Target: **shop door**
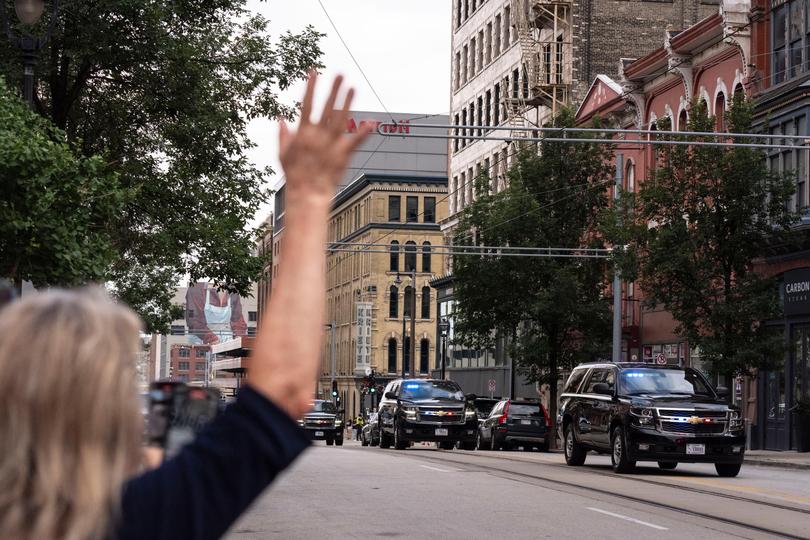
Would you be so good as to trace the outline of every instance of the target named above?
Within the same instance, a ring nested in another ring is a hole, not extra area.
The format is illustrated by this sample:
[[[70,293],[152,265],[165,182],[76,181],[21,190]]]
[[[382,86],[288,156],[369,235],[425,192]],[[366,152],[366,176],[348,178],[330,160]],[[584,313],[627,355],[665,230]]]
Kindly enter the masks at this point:
[[[808,396],[808,364],[810,364],[810,325],[795,326],[793,332],[792,349],[791,351],[792,355],[789,376],[789,383],[788,410],[794,405],[799,397]],[[791,450],[796,448],[796,436],[795,433],[790,445]],[[796,427],[795,416],[792,423],[795,430]]]
[[[785,370],[771,371],[766,373],[766,384],[765,407],[766,421],[765,446],[766,450],[787,450],[789,444],[785,419],[786,411],[786,397]]]

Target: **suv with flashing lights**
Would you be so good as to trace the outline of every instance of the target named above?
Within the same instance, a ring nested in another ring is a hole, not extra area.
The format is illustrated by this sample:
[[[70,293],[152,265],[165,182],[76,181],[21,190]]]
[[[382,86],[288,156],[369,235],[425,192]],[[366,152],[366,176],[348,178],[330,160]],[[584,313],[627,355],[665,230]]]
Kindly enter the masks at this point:
[[[734,477],[739,473],[744,457],[745,445],[744,422],[738,408],[726,403],[727,389],[714,387],[695,369],[637,363],[599,363],[581,365],[573,370],[562,393],[557,419],[567,464],[573,466],[582,465],[589,450],[610,454],[614,471],[621,473],[632,472],[637,461],[656,461],[661,469],[672,470],[681,462],[714,464],[721,477]]]
[[[317,440],[325,440],[327,445],[334,445],[341,446],[343,443],[343,434],[344,430],[343,417],[343,410],[339,410],[335,404],[331,401],[323,400],[314,400],[312,406],[311,410],[298,420],[299,425],[305,429],[312,439]]]
[[[430,379],[399,379],[389,383],[383,393],[378,411],[381,449],[393,446],[397,449],[405,449],[414,442],[429,441],[437,442],[442,449],[451,449],[459,442],[462,448],[472,450],[475,446],[478,421],[476,411],[471,400],[476,399],[474,395],[465,396],[458,384],[450,380]]]

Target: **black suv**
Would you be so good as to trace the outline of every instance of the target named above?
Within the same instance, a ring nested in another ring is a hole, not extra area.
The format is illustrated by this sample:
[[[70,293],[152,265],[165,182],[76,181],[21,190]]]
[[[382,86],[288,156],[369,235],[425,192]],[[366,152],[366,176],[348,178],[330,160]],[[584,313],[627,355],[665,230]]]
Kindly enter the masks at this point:
[[[535,447],[543,451],[548,451],[552,434],[551,423],[547,413],[542,404],[536,400],[514,399],[516,400],[504,399],[495,405],[486,419],[480,424],[478,442],[477,446],[479,450],[497,450],[501,449],[510,450],[521,445],[525,451],[530,451]]]
[[[726,389],[715,390],[702,375],[695,369],[635,363],[612,364],[601,363],[581,365],[574,369],[563,391],[557,420],[564,446],[565,459],[568,465],[583,465],[588,450],[611,454],[613,470],[620,473],[632,471],[637,461],[655,461],[664,470],[674,469],[679,462],[700,463],[714,463],[718,474],[724,477],[733,477],[739,473],[744,457],[745,446],[744,423],[738,409],[725,403]]]
[[[474,406],[466,401],[476,396],[465,396],[457,383],[447,380],[421,379],[400,379],[391,382],[386,386],[379,407],[380,448],[387,448],[393,445],[396,449],[404,449],[413,442],[422,441],[434,441],[439,443],[440,448],[452,449],[459,441],[464,449],[474,449],[475,445],[478,420]]]
[[[299,424],[304,428],[313,439],[318,440],[325,440],[327,445],[335,444],[339,446],[343,445],[343,440],[344,426],[342,418],[343,411],[338,409],[332,401],[320,400],[315,400],[311,410],[298,420]]]

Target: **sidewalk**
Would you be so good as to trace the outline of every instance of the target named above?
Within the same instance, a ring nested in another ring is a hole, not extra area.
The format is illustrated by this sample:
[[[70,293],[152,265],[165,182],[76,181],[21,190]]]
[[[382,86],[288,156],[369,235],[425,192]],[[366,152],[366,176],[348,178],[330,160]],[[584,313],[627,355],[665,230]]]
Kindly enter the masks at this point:
[[[810,470],[810,453],[800,453],[793,451],[777,451],[755,450],[750,450],[745,452],[745,458],[744,463],[748,465],[765,466]]]

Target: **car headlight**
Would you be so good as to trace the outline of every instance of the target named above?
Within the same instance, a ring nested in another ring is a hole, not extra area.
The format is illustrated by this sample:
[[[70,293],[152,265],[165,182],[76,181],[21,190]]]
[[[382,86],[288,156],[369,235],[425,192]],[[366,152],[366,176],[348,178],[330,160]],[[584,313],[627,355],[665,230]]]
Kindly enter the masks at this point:
[[[339,427],[342,426],[343,422],[342,419],[335,419],[335,426]]]
[[[744,420],[741,415],[739,411],[733,410],[729,412],[729,430],[736,431],[742,430],[744,426]]]
[[[637,408],[633,407],[635,408],[631,408],[630,412],[633,418],[634,423],[644,426],[649,426],[653,425],[654,421],[654,411],[650,408]]]
[[[405,405],[402,409],[407,419],[411,420],[415,420],[418,412],[418,408],[414,406],[409,406]]]
[[[476,413],[475,409],[470,408],[466,408],[468,409],[465,409],[465,421],[467,421],[471,420],[476,417]]]

